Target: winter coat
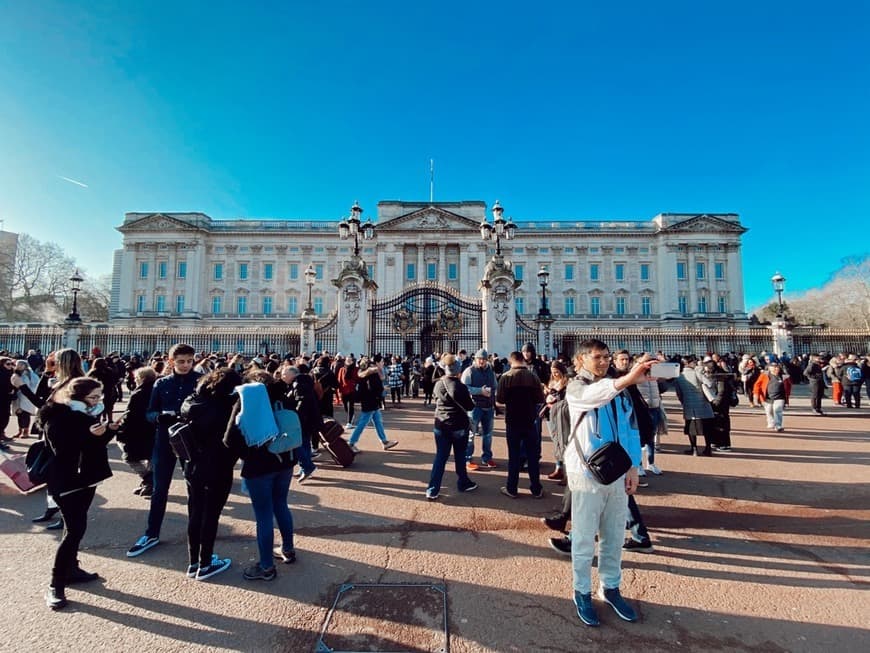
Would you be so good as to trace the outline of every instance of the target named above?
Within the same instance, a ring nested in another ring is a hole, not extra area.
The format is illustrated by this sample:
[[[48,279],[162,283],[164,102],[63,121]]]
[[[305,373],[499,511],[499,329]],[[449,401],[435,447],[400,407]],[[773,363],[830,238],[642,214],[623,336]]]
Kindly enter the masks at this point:
[[[90,432],[90,427],[99,422],[99,418],[74,410],[67,404],[50,402],[41,409],[39,414],[46,440],[55,456],[48,475],[48,490],[52,497],[94,485],[112,476],[112,472],[108,460],[107,445],[114,436],[114,431],[107,428],[103,435],[97,436]]]
[[[130,396],[125,410],[119,420],[119,429],[117,437],[127,460],[150,460],[153,452],[156,430],[156,426],[147,419],[147,410],[154,384],[153,380],[134,389]]]
[[[434,418],[434,425],[436,429],[447,431],[455,431],[468,429],[470,425],[468,414],[475,406],[474,401],[468,389],[456,376],[444,376],[436,383],[433,392],[433,396],[436,402]]]

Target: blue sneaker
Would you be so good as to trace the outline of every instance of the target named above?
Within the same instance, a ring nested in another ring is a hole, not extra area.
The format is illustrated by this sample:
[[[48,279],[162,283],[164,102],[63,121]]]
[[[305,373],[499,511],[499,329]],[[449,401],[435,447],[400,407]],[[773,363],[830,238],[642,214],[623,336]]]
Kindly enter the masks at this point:
[[[591,593],[582,593],[574,591],[574,600],[578,616],[585,625],[592,627],[598,627],[600,623],[597,612],[592,602],[592,598]]]
[[[621,619],[629,622],[633,622],[637,621],[637,615],[633,608],[622,598],[618,588],[614,588],[610,589],[600,588],[598,594],[599,598],[610,605]]]

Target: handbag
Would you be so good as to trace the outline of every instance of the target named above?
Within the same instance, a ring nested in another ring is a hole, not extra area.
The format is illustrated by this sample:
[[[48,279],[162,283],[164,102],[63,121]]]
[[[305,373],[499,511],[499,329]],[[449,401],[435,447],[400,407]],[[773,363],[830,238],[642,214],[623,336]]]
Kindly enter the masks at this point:
[[[595,480],[604,485],[610,485],[624,475],[633,465],[628,454],[618,441],[618,432],[616,432],[617,441],[609,441],[597,449],[588,457],[584,456],[580,448],[578,439],[574,436],[574,441],[578,454],[584,465]],[[574,429],[575,433],[586,414],[584,411]],[[611,407],[614,414],[614,422],[616,417],[616,406],[611,402]]]
[[[169,427],[168,431],[169,435],[169,444],[173,452],[178,459],[185,462],[193,460],[195,454],[198,449],[195,442],[193,428],[191,423],[186,421],[179,421]]]
[[[53,452],[44,439],[35,442],[29,447],[26,456],[25,461],[28,477],[34,485],[41,485],[47,483],[49,474],[55,457]]]

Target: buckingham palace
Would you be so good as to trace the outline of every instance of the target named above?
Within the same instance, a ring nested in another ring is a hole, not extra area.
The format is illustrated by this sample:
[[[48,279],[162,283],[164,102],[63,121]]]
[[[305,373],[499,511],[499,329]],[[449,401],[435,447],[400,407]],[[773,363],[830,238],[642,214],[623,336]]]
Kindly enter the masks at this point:
[[[355,202],[348,217],[336,221],[294,220],[214,219],[202,213],[127,213],[119,230],[123,235],[123,248],[115,252],[110,313],[111,325],[135,327],[188,326],[245,328],[296,325],[306,316],[321,324],[347,309],[355,323],[365,325],[368,343],[380,328],[375,308],[397,297],[384,328],[406,337],[413,326],[422,334],[427,299],[414,304],[414,292],[438,290],[446,300],[432,331],[457,329],[490,312],[505,317],[507,299],[514,309],[510,318],[498,321],[499,329],[521,329],[544,317],[557,332],[590,327],[731,327],[747,325],[743,294],[741,239],[746,230],[733,213],[662,213],[643,221],[513,220],[499,202],[488,208],[484,201],[434,202],[380,201],[375,220],[363,219],[363,209]],[[467,307],[469,319],[447,324],[452,313],[462,313],[459,305]],[[500,286],[488,281],[498,270],[508,281]],[[490,304],[480,301],[490,288]]]

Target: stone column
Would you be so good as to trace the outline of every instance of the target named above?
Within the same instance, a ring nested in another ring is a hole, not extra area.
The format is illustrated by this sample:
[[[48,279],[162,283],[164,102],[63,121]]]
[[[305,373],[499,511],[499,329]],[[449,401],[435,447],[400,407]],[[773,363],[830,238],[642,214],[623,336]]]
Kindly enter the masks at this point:
[[[301,324],[300,331],[300,353],[304,352],[312,356],[316,345],[316,340],[315,331],[317,323],[317,315],[312,311],[306,309],[302,313],[300,319]]]
[[[70,348],[78,352],[79,350],[79,343],[82,330],[82,325],[81,321],[75,321],[67,320],[63,323],[64,335],[64,344],[66,348]]]
[[[484,271],[484,277],[481,281],[480,286],[483,308],[483,333],[484,347],[490,352],[495,352],[504,357],[516,348],[516,324],[515,289],[523,283],[516,279],[510,262],[499,256],[493,256]]]
[[[539,315],[535,320],[537,328],[537,352],[552,359],[553,353],[552,330],[553,318],[548,316],[544,317]]]
[[[352,353],[358,358],[362,354],[369,353],[368,312],[370,302],[373,298],[378,286],[368,275],[366,263],[360,258],[352,257],[344,263],[338,277],[331,282],[338,290],[337,302],[338,314],[337,320],[338,340],[337,350],[346,355]]]
[[[443,286],[447,284],[447,267],[446,246],[439,244],[438,247],[438,260],[437,264],[438,268],[438,282]]]
[[[698,298],[697,291],[697,283],[695,266],[696,262],[695,251],[695,245],[687,245],[687,279],[689,291],[688,304],[688,313],[694,315],[697,311],[698,307],[697,302]]]

